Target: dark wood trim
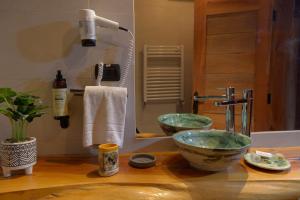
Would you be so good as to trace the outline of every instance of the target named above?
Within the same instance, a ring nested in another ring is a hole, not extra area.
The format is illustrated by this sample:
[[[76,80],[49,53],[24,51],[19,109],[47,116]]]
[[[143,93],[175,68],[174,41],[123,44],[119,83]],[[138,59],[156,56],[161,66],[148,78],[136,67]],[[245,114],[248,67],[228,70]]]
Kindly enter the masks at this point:
[[[199,95],[203,95],[205,90],[205,75],[204,77],[205,71],[205,63],[206,41],[206,13],[202,12],[206,9],[207,0],[195,0],[194,29],[194,51],[193,78],[193,92],[197,91]],[[199,76],[195,76],[195,74],[199,74]],[[197,45],[200,44],[202,45]]]
[[[296,68],[295,49],[293,50],[295,42],[291,43],[294,38],[294,27],[293,23],[294,13],[294,0],[274,0],[274,10],[276,10],[277,15],[276,19],[273,23],[273,31],[272,48],[270,80],[270,90],[272,94],[272,101],[271,130],[280,130],[295,129],[292,127],[288,127],[288,120],[296,120],[287,116],[293,114],[288,112],[295,112],[295,108],[289,111],[289,108],[294,107],[292,97],[289,90],[293,90],[295,83],[290,82],[291,78],[293,78],[288,75],[297,75]]]
[[[272,0],[259,0],[260,9],[258,11],[258,23],[256,51],[256,67],[255,71],[256,73],[255,77],[254,94],[254,131],[265,131],[270,130],[271,107],[268,103],[269,80],[270,74],[270,61],[271,55],[272,33],[272,24],[273,4]]]

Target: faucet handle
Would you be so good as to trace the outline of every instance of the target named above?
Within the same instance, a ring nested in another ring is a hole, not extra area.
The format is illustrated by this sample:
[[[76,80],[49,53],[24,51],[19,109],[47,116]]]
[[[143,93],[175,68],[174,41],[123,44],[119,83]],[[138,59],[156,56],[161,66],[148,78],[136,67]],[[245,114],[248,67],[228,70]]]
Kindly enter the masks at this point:
[[[243,98],[246,99],[253,100],[253,89],[244,89],[243,92]]]

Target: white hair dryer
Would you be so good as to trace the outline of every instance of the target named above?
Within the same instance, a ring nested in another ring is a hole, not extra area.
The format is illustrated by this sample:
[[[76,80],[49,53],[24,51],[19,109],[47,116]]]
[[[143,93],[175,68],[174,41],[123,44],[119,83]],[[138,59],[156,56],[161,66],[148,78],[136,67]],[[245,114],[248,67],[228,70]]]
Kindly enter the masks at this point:
[[[128,76],[129,68],[130,70],[132,60],[134,60],[134,37],[133,33],[129,30],[125,28],[120,26],[119,23],[96,15],[94,10],[88,9],[83,9],[79,10],[79,25],[82,44],[83,47],[91,47],[96,46],[96,25],[100,26],[101,27],[108,28],[116,30],[122,30],[129,33],[130,34],[132,38],[129,44],[128,60],[127,61],[125,65],[122,69],[120,84],[120,86],[125,87],[126,85],[126,81]],[[100,83],[99,81],[98,86]]]
[[[121,30],[128,31],[128,30],[124,28],[119,26],[119,23],[102,17],[96,15],[94,10],[88,9],[81,9],[79,12],[79,24],[82,46],[85,47],[96,46],[96,25],[100,26],[101,27],[108,28],[116,30],[120,29]]]

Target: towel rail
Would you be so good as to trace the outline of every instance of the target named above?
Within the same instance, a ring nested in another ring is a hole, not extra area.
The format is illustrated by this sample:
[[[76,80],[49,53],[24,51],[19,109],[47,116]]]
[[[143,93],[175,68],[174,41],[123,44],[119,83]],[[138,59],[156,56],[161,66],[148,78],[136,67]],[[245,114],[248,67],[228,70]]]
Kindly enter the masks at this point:
[[[144,104],[151,101],[166,100],[177,100],[183,103],[184,97],[184,49],[183,45],[174,46],[176,45],[168,46],[156,45],[144,45]]]
[[[86,90],[83,89],[70,89],[70,92],[74,94],[74,96],[83,96],[84,95],[84,91]],[[128,99],[128,94],[127,97]]]
[[[74,94],[76,96],[83,96],[85,90],[83,89],[70,89],[70,92]]]

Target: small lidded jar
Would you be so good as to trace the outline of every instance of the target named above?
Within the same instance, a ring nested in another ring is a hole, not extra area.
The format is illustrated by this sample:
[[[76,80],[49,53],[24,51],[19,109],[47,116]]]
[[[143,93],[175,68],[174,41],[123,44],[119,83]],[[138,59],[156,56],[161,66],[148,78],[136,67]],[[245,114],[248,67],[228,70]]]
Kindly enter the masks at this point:
[[[99,145],[98,161],[99,163],[99,175],[102,176],[111,176],[115,174],[119,171],[119,162],[118,145],[116,144],[111,144],[107,143],[109,144],[103,144]]]

